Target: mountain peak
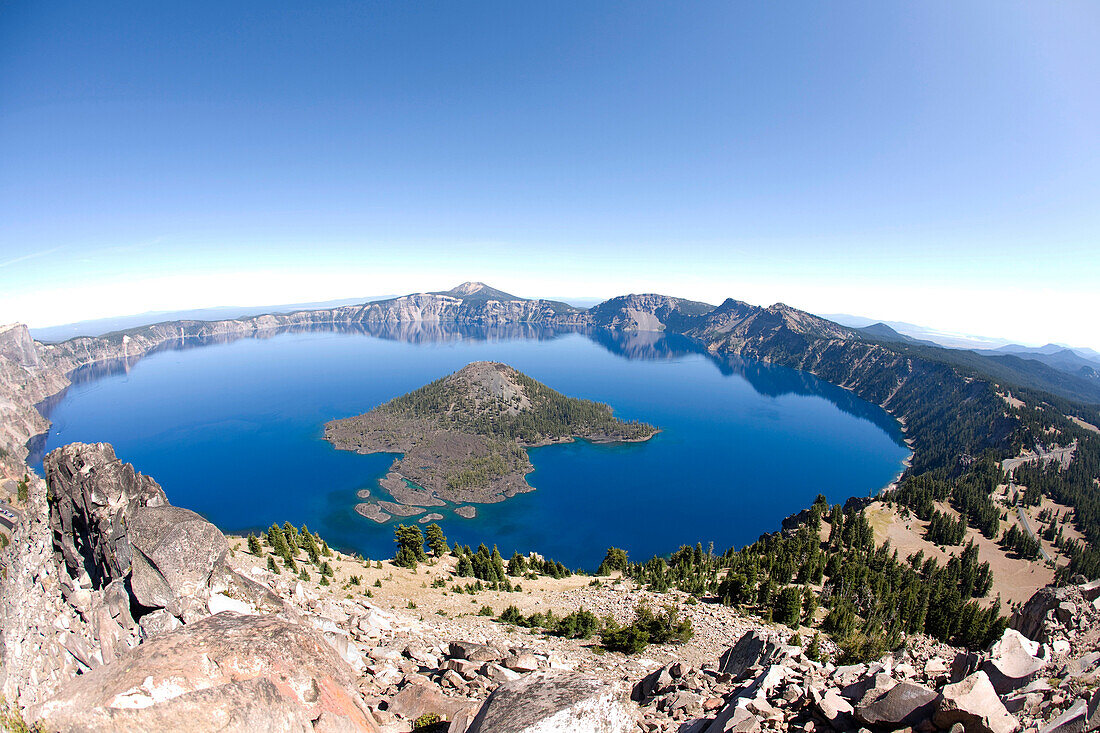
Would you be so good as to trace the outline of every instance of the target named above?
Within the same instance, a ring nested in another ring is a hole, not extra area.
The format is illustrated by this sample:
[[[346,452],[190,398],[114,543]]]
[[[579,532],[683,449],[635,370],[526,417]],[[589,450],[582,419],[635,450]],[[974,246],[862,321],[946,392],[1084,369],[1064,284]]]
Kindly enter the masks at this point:
[[[530,408],[530,402],[519,382],[521,378],[520,373],[512,367],[499,362],[480,361],[470,363],[457,372],[443,379],[446,383],[455,386],[460,386],[478,403],[488,400],[506,403],[509,412],[519,412]]]
[[[465,301],[481,301],[494,300],[503,301],[526,300],[491,287],[482,282],[467,281],[447,291],[436,292],[432,294],[445,295],[461,299]]]
[[[461,284],[452,289],[450,292],[460,295],[471,295],[487,288],[486,284],[479,282],[469,282],[469,281]]]

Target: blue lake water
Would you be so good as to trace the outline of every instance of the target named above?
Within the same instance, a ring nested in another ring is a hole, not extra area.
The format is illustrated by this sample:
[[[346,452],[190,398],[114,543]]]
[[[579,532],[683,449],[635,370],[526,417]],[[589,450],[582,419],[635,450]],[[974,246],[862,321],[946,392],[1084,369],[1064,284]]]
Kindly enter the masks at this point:
[[[498,331],[454,328],[384,332],[308,332],[159,351],[133,363],[100,365],[76,372],[73,386],[41,408],[54,423],[49,435],[36,446],[38,455],[68,442],[111,442],[120,458],[161,483],[173,503],[199,512],[228,532],[246,532],[288,520],[320,533],[330,544],[374,558],[393,556],[393,522],[381,526],[353,512],[359,488],[384,496],[377,485],[394,456],[337,451],[320,437],[325,421],[357,414],[480,359],[504,362],[566,394],[610,403],[618,416],[656,424],[662,431],[647,443],[621,445],[568,444],[530,450],[535,470],[527,479],[536,490],[493,505],[478,505],[479,517],[469,521],[447,513],[440,523],[451,542],[498,544],[502,553],[535,550],[573,567],[594,568],[608,546],[623,547],[635,560],[669,552],[684,544],[714,542],[717,551],[749,543],[824,492],[832,504],[876,491],[896,477],[907,454],[898,423],[881,409],[804,373],[754,362],[716,359],[682,338],[657,334],[557,333],[524,328]]]

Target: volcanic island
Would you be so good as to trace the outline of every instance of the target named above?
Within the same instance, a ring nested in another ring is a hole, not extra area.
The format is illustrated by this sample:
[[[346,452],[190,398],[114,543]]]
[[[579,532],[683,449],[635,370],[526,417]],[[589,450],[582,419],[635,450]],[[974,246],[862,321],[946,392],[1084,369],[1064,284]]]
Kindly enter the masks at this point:
[[[432,507],[448,507],[458,516],[473,518],[477,510],[469,504],[498,502],[520,493],[533,490],[524,477],[533,470],[526,449],[581,439],[594,443],[645,442],[659,431],[647,423],[617,419],[609,405],[589,400],[567,397],[504,363],[480,361],[357,416],[327,422],[323,436],[338,449],[363,453],[401,453],[379,484],[394,501],[374,499],[356,505],[355,511],[381,524],[394,516],[420,516]],[[419,518],[423,522],[443,518],[435,512]],[[370,498],[368,491],[362,491],[359,498]]]

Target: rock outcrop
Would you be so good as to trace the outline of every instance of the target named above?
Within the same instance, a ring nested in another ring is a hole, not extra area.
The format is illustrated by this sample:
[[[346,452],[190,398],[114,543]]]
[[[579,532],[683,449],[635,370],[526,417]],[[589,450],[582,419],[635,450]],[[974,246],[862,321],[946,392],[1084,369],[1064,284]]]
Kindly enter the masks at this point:
[[[1053,645],[1067,644],[1079,635],[1095,629],[1100,620],[1100,580],[1079,584],[1060,587],[1049,586],[1039,590],[1012,615],[1011,626],[1027,638]]]
[[[269,615],[241,615],[226,611],[169,632],[138,646],[113,662],[77,677],[31,713],[48,729],[62,731],[105,730],[313,730],[315,721],[323,719],[330,730],[378,730],[356,688],[356,675],[314,629]]]
[[[74,443],[52,452],[43,463],[53,500],[50,506],[50,522],[54,543],[63,559],[61,587],[67,600],[80,611],[94,617],[105,604],[134,610],[143,635],[175,625],[161,613],[143,624],[144,617],[161,609],[182,624],[208,616],[211,596],[231,586],[254,595],[253,601],[262,600],[264,594],[251,589],[252,580],[237,576],[224,565],[229,543],[216,527],[192,511],[170,505],[159,484],[118,459],[110,445]],[[132,629],[127,612],[123,628]]]
[[[48,429],[49,423],[36,409],[36,405],[65,388],[69,384],[62,372],[44,366],[39,358],[38,351],[25,324],[0,325],[0,479],[20,479],[29,469],[23,463],[28,454],[26,444],[31,437],[43,433]]]
[[[665,331],[682,332],[705,325],[704,317],[716,308],[709,304],[656,294],[631,294],[610,299],[594,307],[588,312],[592,325],[619,331],[635,331],[650,332]]]
[[[129,573],[132,561],[130,529],[134,519],[144,510],[168,506],[168,499],[157,482],[136,472],[133,467],[118,460],[111,445],[102,444],[71,444],[51,453],[44,462],[45,475],[53,496],[50,506],[50,525],[54,539],[71,577],[87,587],[101,589],[113,580],[124,578]]]

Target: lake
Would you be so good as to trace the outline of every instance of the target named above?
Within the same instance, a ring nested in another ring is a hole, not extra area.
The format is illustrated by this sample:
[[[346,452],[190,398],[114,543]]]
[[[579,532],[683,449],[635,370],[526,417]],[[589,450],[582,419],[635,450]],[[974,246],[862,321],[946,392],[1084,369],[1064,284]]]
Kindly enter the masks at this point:
[[[468,521],[445,511],[441,524],[450,542],[497,544],[506,558],[515,550],[536,551],[574,568],[594,569],[609,546],[625,548],[636,561],[673,551],[682,544],[713,543],[717,552],[751,542],[824,492],[831,504],[875,492],[895,478],[908,455],[898,423],[882,409],[806,373],[746,360],[715,358],[685,338],[651,333],[549,331],[533,327],[475,328],[433,324],[296,332],[160,351],[136,361],[94,365],[74,372],[72,386],[40,407],[54,423],[48,435],[35,442],[32,460],[40,463],[43,452],[70,442],[110,442],[120,458],[160,482],[173,504],[195,510],[227,532],[244,533],[288,521],[320,533],[332,546],[373,558],[392,557],[394,524],[379,525],[353,512],[360,488],[387,499],[377,485],[395,456],[337,451],[321,437],[325,421],[358,414],[478,360],[503,361],[566,395],[608,402],[619,417],[653,423],[662,431],[649,442],[623,445],[568,444],[531,449],[533,491],[494,505],[477,505],[479,517]]]

